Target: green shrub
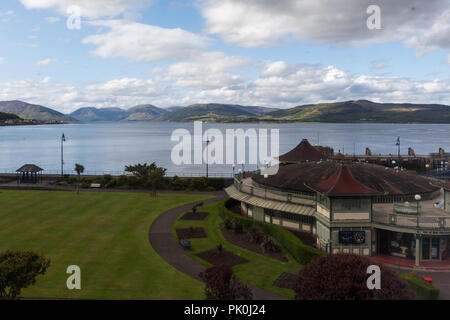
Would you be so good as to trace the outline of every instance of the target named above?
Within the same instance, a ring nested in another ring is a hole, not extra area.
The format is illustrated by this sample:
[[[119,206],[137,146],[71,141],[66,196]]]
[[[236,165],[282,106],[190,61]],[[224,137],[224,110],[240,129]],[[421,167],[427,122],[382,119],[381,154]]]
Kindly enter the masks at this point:
[[[112,183],[110,182],[114,179],[113,178],[111,175],[107,174],[104,174],[102,179],[101,184],[103,187],[108,188],[108,185]]]
[[[174,176],[171,181],[170,183],[173,190],[182,191],[182,190],[186,190],[188,186],[188,182],[186,179],[182,179],[179,177],[178,176]]]
[[[403,273],[399,272],[400,277],[407,281],[411,287],[421,299],[426,300],[438,300],[440,290],[416,275],[414,272],[408,273]]]
[[[191,179],[189,187],[191,190],[204,191],[208,186],[206,177],[202,177],[198,178],[195,178]]]
[[[78,178],[72,176],[68,178],[67,182],[70,184],[76,184],[78,182]]]
[[[208,178],[207,180],[208,188],[213,191],[218,190],[222,190],[225,186],[225,179],[223,178]]]
[[[68,182],[66,180],[62,180],[58,182],[58,185],[63,186],[68,186]]]
[[[224,229],[228,230],[232,229],[233,224],[231,219],[227,218],[225,218],[222,223],[222,225]]]
[[[128,180],[127,176],[123,175],[119,175],[121,176],[117,177],[116,182],[116,186],[120,188],[120,187],[125,186],[128,184]]]
[[[281,252],[281,248],[268,236],[264,236],[263,239],[263,243],[262,241],[261,246],[263,250],[263,252],[268,252],[277,253]]]
[[[258,221],[233,213],[225,207],[226,199],[218,204],[219,206],[219,214],[222,219],[228,218],[233,219],[238,219],[245,229],[249,229],[253,226],[260,228],[264,233],[272,237],[287,251],[293,256],[295,260],[304,265],[308,263],[315,258],[326,254],[326,253],[302,243],[300,239],[287,230],[279,226]]]
[[[81,184],[81,188],[90,188],[91,183],[87,181],[83,181]]]

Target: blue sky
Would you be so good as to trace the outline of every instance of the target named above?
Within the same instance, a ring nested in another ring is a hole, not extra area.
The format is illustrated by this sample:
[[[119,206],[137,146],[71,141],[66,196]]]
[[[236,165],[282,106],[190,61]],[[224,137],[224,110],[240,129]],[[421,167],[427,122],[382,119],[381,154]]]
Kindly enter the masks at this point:
[[[113,2],[104,0],[9,0],[0,2],[0,100],[19,100],[48,106],[63,112],[69,112],[84,106],[129,108],[137,104],[148,103],[163,107],[196,103],[216,102],[286,108],[301,104],[354,99],[367,99],[384,102],[410,102],[450,104],[450,8],[448,0],[435,0],[425,3],[419,0],[379,1],[381,29],[370,30],[366,27],[368,1],[352,0],[330,3],[325,0],[282,0],[275,2],[267,0],[216,0],[178,1],[117,0]],[[79,8],[81,15],[81,29],[70,30],[66,23],[70,16],[67,12],[69,6]]]

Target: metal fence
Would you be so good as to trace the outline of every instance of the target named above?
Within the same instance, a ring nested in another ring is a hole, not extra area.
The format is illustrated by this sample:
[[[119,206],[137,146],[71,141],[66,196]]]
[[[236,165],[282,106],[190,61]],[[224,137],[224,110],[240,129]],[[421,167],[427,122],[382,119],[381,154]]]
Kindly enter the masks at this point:
[[[381,212],[374,211],[372,217],[372,221],[378,223],[387,225],[396,226],[414,229],[422,229],[445,230],[450,230],[450,217],[444,216],[426,216],[402,214],[389,213]]]
[[[241,192],[261,198],[269,200],[273,200],[296,204],[311,206],[314,206],[315,200],[314,196],[293,192],[285,192],[278,190],[274,190],[269,188],[257,186],[245,182],[239,175],[235,175],[234,184],[237,189]]]
[[[129,172],[121,171],[105,171],[87,170],[83,172],[83,176],[101,176],[106,175],[117,176],[130,174]],[[176,176],[185,178],[206,177],[205,172],[183,172],[167,171],[165,176],[172,177]],[[232,173],[210,172],[207,177],[214,178],[230,178],[234,177]],[[42,175],[61,175],[61,170],[46,170],[42,171]],[[0,170],[0,174],[7,175],[15,175],[17,171],[13,170]],[[76,171],[72,170],[64,170],[64,174],[71,175],[77,175]]]

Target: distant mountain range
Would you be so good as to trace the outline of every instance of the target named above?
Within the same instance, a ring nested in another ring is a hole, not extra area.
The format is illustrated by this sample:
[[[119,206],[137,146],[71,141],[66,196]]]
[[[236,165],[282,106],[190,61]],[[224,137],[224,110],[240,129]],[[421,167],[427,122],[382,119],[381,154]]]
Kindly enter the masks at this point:
[[[70,116],[80,121],[84,122],[107,121],[148,121],[153,120],[159,116],[163,114],[168,113],[170,111],[148,104],[143,105],[138,105],[126,110],[118,108],[101,108],[87,107],[81,108],[71,113]]]
[[[213,122],[230,121],[238,121],[250,118],[256,118],[279,109],[250,106],[246,106],[226,104],[221,104],[211,103],[209,104],[196,104],[185,107],[165,114],[157,118],[158,121],[189,121],[200,120]]]
[[[293,108],[275,111],[259,118],[258,121],[281,122],[322,122],[345,123],[361,122],[388,123],[450,123],[450,106],[435,104],[384,103],[377,103],[365,100],[358,100],[354,101],[350,101],[331,103],[324,103],[298,106]]]
[[[206,104],[195,104],[184,107],[179,106],[163,109],[150,104],[137,105],[127,110],[119,108],[103,108],[87,107],[81,108],[67,115],[43,106],[30,104],[20,101],[6,101],[0,102],[0,112],[16,115],[23,119],[31,119],[43,121],[86,122],[106,121],[110,122],[119,121],[166,121],[187,122],[197,120],[212,122],[323,122],[346,123],[450,123],[450,106],[437,104],[382,103],[377,103],[365,100],[355,100],[340,102],[303,105],[287,109],[280,109],[241,105],[212,103]]]
[[[25,120],[53,121],[72,122],[76,122],[75,119],[61,113],[52,109],[39,105],[30,104],[17,100],[12,101],[0,101],[0,112],[14,114]]]

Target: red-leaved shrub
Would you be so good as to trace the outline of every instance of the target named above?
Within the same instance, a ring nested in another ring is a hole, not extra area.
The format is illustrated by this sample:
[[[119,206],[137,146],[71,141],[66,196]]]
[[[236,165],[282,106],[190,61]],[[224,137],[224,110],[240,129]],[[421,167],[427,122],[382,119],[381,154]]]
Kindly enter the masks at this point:
[[[235,300],[239,299],[250,300],[252,299],[252,292],[247,286],[235,278],[231,267],[227,265],[221,265],[208,268],[198,276],[205,282],[205,294],[207,300]]]
[[[381,273],[380,281],[381,285],[381,289],[368,289],[367,284],[367,279],[371,276],[366,272],[369,265],[378,265],[369,258],[357,255],[340,253],[339,254],[329,255],[319,257],[313,260],[297,273],[295,287],[296,299],[301,300],[372,300],[376,299],[385,300],[402,300],[417,299],[416,295],[410,287],[407,282],[402,279],[393,271],[379,265]]]

